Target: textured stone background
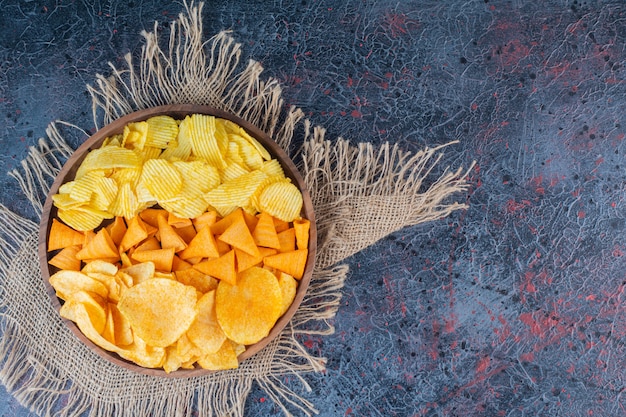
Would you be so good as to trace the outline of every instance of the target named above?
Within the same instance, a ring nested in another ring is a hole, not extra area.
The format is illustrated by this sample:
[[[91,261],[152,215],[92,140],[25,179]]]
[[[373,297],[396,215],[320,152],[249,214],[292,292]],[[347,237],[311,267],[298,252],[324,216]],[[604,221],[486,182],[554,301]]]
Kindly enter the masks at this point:
[[[351,268],[333,336],[302,340],[308,348],[329,358],[326,374],[305,376],[314,391],[304,395],[326,416],[592,416],[625,415],[626,299],[625,179],[626,7],[623,1],[377,1],[262,1],[236,2],[209,1],[204,10],[206,36],[228,28],[244,46],[244,56],[263,62],[267,74],[281,80],[287,104],[299,105],[313,122],[327,127],[329,138],[342,136],[355,141],[396,142],[409,151],[458,139],[461,143],[448,148],[441,167],[475,164],[469,192],[457,197],[471,207],[446,219],[400,231],[349,260]],[[22,214],[30,215],[14,181],[3,173],[16,167],[52,120],[61,119],[92,131],[90,103],[85,87],[99,73],[108,74],[107,61],[119,65],[125,52],[139,53],[141,43],[140,30],[152,30],[154,20],[166,25],[184,8],[180,3],[145,1],[0,1],[0,202]],[[248,399],[247,417],[282,414],[262,392],[255,389]],[[1,416],[31,416],[4,391],[0,396]],[[300,392],[300,384],[292,379],[284,382]]]

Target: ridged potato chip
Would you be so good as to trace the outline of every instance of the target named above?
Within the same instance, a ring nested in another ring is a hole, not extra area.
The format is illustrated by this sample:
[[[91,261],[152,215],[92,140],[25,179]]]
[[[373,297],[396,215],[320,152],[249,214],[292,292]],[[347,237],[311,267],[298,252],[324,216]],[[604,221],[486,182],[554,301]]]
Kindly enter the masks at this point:
[[[284,221],[290,222],[299,217],[303,203],[303,198],[299,189],[292,183],[284,181],[280,181],[271,184],[264,188],[258,199],[259,211],[268,213]]]
[[[146,120],[148,127],[145,145],[157,148],[164,149],[167,147],[168,143],[176,138],[178,134],[178,124],[174,118],[166,115],[161,115],[152,117]]]
[[[182,189],[183,183],[183,179],[180,172],[175,167],[172,163],[164,159],[150,159],[144,164],[140,180],[141,183],[158,201],[176,198]]]

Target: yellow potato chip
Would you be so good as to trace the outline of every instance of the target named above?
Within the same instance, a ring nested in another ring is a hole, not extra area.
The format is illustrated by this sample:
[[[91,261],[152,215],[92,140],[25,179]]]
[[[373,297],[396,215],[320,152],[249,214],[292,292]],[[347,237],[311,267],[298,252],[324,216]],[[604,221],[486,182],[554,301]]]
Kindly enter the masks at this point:
[[[99,226],[104,219],[102,216],[87,212],[74,209],[69,209],[65,210],[59,209],[57,213],[58,218],[73,229],[77,231],[85,231],[92,230]]]
[[[146,146],[157,147],[155,148],[165,149],[170,141],[175,140],[178,134],[178,125],[175,119],[166,115],[160,115],[158,116],[154,116],[146,120],[148,127],[146,138]]]
[[[168,211],[173,213],[177,216],[182,217],[193,218],[198,216],[207,210],[207,204],[202,197],[189,197],[181,193],[179,196],[171,199],[159,201],[159,204]]]
[[[303,199],[301,192],[294,184],[284,181],[279,181],[271,184],[264,188],[260,194],[258,200],[258,207],[259,211],[268,213],[284,221],[290,222],[299,217],[302,209]]]
[[[301,279],[303,275],[308,255],[308,249],[300,249],[293,251],[280,253],[268,256],[264,258],[264,265],[292,275],[295,279]]]
[[[284,272],[278,272],[278,282],[281,289],[282,299],[280,317],[289,309],[295,298],[297,290],[298,283],[294,277]]]
[[[84,202],[75,200],[71,196],[69,192],[67,193],[61,193],[53,195],[52,198],[54,206],[62,210],[72,209],[84,204]],[[68,184],[74,184],[72,183],[65,183]]]
[[[140,211],[141,204],[138,200],[130,184],[128,183],[124,183],[119,188],[115,200],[110,205],[108,209],[110,214],[117,217],[132,218]]]
[[[183,181],[181,174],[172,163],[164,159],[152,159],[144,162],[142,173],[140,179],[141,184],[159,201],[171,199],[176,197],[182,189]]]
[[[243,162],[238,162],[237,160],[227,159],[225,162],[225,167],[219,171],[220,177],[220,181],[223,183],[233,181],[241,176],[246,174],[251,171],[245,166]]]
[[[205,199],[209,205],[218,209],[222,207],[243,207],[248,205],[250,198],[263,182],[267,178],[266,174],[259,170],[256,170],[240,176],[231,181],[222,183],[217,187],[205,194]],[[220,213],[223,217],[226,213]]]
[[[252,267],[239,274],[236,285],[232,285],[224,281],[220,282],[216,291],[216,312],[218,321],[227,337],[237,343],[247,345],[255,343],[267,336],[278,318],[281,310],[282,294],[278,281],[272,273],[259,267]]]
[[[111,169],[140,167],[140,161],[136,154],[131,150],[116,146],[107,146],[96,149],[90,151],[85,158],[78,169],[75,178],[78,180],[92,172]]]
[[[133,343],[122,349],[118,347],[116,352],[123,358],[134,362],[140,366],[148,368],[158,368],[163,366],[166,358],[165,347],[156,347],[148,345],[145,341],[135,335],[133,337]]]
[[[260,169],[270,177],[279,178],[285,178],[284,171],[280,163],[277,159],[270,159],[272,160],[264,161]]]
[[[122,137],[122,147],[130,149],[143,149],[145,145],[149,126],[146,121],[127,123],[123,130]]]
[[[183,185],[181,193],[191,197],[197,197],[208,192],[220,184],[220,175],[217,169],[205,161],[197,160],[192,161],[174,161],[173,164],[175,168],[179,170],[183,178]]]
[[[102,297],[108,297],[108,290],[105,285],[83,273],[75,271],[65,270],[60,270],[51,276],[49,280],[50,283],[55,290],[58,297],[66,301],[72,298],[73,294],[80,291],[91,292],[97,294]]]
[[[193,154],[202,158],[215,167],[219,169],[223,168],[225,164],[223,157],[227,147],[227,143],[223,139],[215,135],[216,128],[214,116],[198,114],[191,115],[191,123],[192,125],[190,139]]]
[[[184,285],[174,280],[158,278],[153,278],[136,285],[125,291],[118,304],[118,309],[127,318],[134,333],[148,344],[157,347],[165,347],[173,343],[187,331],[197,314],[195,307],[197,300],[195,288]]]
[[[155,266],[153,262],[143,262],[118,270],[121,272],[129,276],[132,280],[131,284],[127,286],[133,286],[143,282],[154,277],[155,271]]]
[[[202,355],[214,353],[218,351],[226,339],[226,336],[222,330],[217,320],[215,308],[215,289],[203,295],[198,301],[196,305],[198,312],[195,320],[192,324],[187,332],[187,336],[199,349]]]
[[[109,275],[113,276],[118,273],[118,268],[115,264],[107,262],[100,260],[96,260],[91,262],[84,267],[81,272],[86,274],[93,273],[100,273]]]

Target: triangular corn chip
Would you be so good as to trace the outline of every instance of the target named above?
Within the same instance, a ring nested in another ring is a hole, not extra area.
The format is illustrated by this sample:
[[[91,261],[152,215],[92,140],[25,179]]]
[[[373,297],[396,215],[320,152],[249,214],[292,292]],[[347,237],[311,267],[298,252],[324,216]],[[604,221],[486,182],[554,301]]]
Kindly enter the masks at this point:
[[[148,237],[148,232],[145,224],[138,215],[128,221],[128,227],[126,232],[119,245],[119,252],[126,252],[130,248],[138,244]]]
[[[162,248],[161,244],[158,239],[154,236],[147,238],[137,246],[133,249],[131,248],[132,251],[140,251],[153,250],[160,249]]]
[[[123,217],[116,217],[112,224],[107,225],[107,229],[114,243],[119,246],[127,229],[125,222]]]
[[[177,228],[175,228],[176,233],[181,237],[186,244],[189,244],[194,237],[195,237],[197,233],[196,230],[192,224],[188,226]]]
[[[167,218],[168,214],[166,210],[162,209],[154,208],[147,208],[149,209],[142,210],[139,214],[140,218],[147,224],[151,225],[153,227],[158,228],[158,216],[164,216]]]
[[[189,244],[186,249],[179,253],[180,259],[186,260],[197,257],[207,258],[216,258],[220,256],[215,238],[211,232],[210,227],[205,227],[199,231]]]
[[[158,226],[160,238],[161,246],[164,249],[169,248],[173,248],[175,252],[179,252],[187,248],[187,244],[185,242],[177,233],[174,229],[168,222],[164,216],[158,216]]]
[[[183,260],[177,255],[175,255],[173,259],[172,270],[173,272],[180,271],[187,269],[192,268],[192,264],[188,262]]]
[[[303,275],[308,255],[308,249],[300,249],[294,251],[275,254],[264,258],[264,265],[292,275],[295,279],[301,279]]]
[[[288,252],[292,251],[296,249],[296,245],[295,230],[294,228],[290,228],[282,232],[278,233],[278,237],[280,242],[280,247],[279,252]]]
[[[234,249],[237,263],[237,272],[239,273],[251,267],[260,265],[263,261],[263,257],[260,253],[259,256],[254,256],[247,253],[237,248]]]
[[[211,226],[217,222],[217,218],[218,216],[216,210],[212,210],[206,212],[199,216],[193,219],[192,222],[196,230],[199,231],[206,226]]]
[[[187,227],[192,225],[192,223],[191,219],[187,218],[183,218],[179,217],[172,213],[168,213],[167,219],[167,223],[171,226],[178,229],[179,228]]]
[[[47,251],[51,251],[68,247],[69,246],[82,245],[84,240],[84,234],[75,230],[53,218],[49,234]]]
[[[171,272],[172,268],[174,253],[175,253],[173,248],[168,248],[166,249],[162,249],[139,251],[134,251],[132,255],[131,254],[131,259],[140,262],[150,262],[154,263],[155,269],[162,272]]]
[[[265,213],[261,213],[258,217],[258,221],[252,233],[256,245],[266,247],[277,249],[280,249],[280,241],[276,232],[272,215]]]
[[[233,222],[218,238],[218,240],[222,241],[251,255],[256,257],[260,256],[260,254],[251,233],[246,224],[243,216],[237,218],[238,220]]]
[[[196,269],[208,275],[212,276],[230,284],[235,285],[237,281],[237,277],[235,265],[235,255],[234,250],[232,250],[218,258],[201,262],[192,266]]]
[[[293,226],[295,231],[296,245],[297,249],[308,249],[309,232],[310,228],[310,221],[307,219],[301,218],[293,221]]]
[[[105,227],[99,230],[93,239],[76,254],[76,257],[81,260],[92,259],[113,258],[119,260],[119,253],[117,248]]]
[[[277,233],[280,233],[290,228],[289,222],[284,221],[279,219],[275,217],[273,217],[274,221],[274,225]]]
[[[80,250],[82,246],[76,245],[74,246],[69,246],[64,248],[60,251],[52,258],[49,260],[49,264],[58,268],[62,270],[68,270],[79,271],[81,267],[81,260],[77,259],[76,255]]]
[[[218,221],[211,225],[211,230],[214,235],[221,235],[233,222],[237,222],[243,220],[245,221],[243,217],[243,211],[240,207]]]

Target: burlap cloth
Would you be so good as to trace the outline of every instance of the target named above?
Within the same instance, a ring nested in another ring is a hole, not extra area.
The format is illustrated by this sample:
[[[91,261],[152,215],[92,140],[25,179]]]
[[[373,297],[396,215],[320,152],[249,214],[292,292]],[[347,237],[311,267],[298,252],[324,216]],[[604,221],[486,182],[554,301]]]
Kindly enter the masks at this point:
[[[288,416],[293,413],[310,415],[317,412],[315,405],[303,398],[309,388],[304,375],[324,370],[325,359],[312,354],[298,341],[302,335],[327,335],[335,331],[329,322],[336,314],[348,268],[339,262],[402,227],[442,218],[464,205],[449,201],[451,194],[465,190],[465,172],[447,170],[426,186],[422,182],[440,159],[440,148],[426,149],[416,154],[410,154],[388,144],[375,148],[366,143],[354,145],[343,139],[325,140],[323,127],[312,127],[298,108],[284,109],[280,86],[276,80],[261,77],[262,66],[257,62],[240,63],[241,48],[226,31],[208,40],[202,40],[202,4],[188,4],[185,11],[170,26],[168,39],[157,39],[157,31],[143,34],[145,42],[138,65],[129,54],[124,70],[113,67],[110,77],[97,76],[95,84],[87,87],[93,98],[94,122],[100,126],[133,111],[159,105],[181,103],[206,104],[232,112],[261,128],[276,140],[298,164],[312,196],[319,230],[317,262],[310,288],[298,312],[279,337],[258,354],[242,363],[239,369],[186,379],[145,376],[113,365],[90,351],[63,324],[46,294],[37,260],[38,224],[0,206],[0,303],[1,309],[0,380],[24,406],[41,415],[77,416],[188,416],[195,411],[202,416],[243,416],[246,397],[255,382]],[[17,179],[39,216],[50,184],[71,152],[63,137],[64,125],[57,122],[50,125],[47,135],[22,163],[22,169],[9,173]],[[299,123],[306,136],[298,150],[292,149],[291,140]],[[285,376],[295,376],[301,383],[300,388],[287,387],[283,382]]]

